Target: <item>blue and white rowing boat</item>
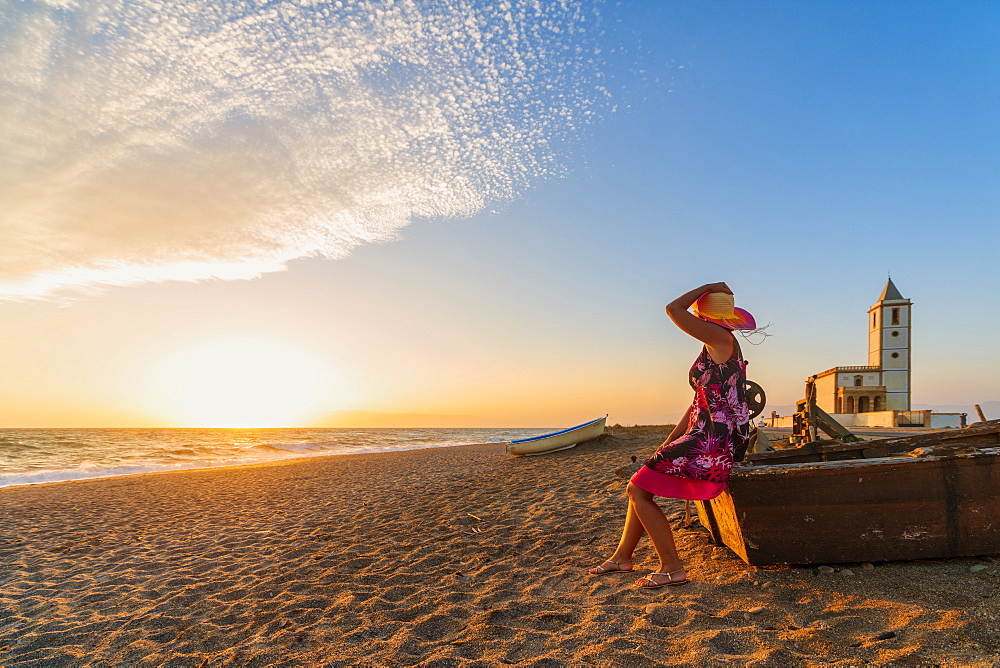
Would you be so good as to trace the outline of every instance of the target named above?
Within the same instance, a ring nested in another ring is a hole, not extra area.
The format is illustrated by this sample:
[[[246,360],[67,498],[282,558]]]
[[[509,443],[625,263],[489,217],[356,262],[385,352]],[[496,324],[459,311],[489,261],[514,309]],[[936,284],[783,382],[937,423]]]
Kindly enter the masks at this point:
[[[549,453],[570,448],[581,442],[596,438],[604,432],[607,416],[567,429],[535,437],[510,441],[508,452],[515,455],[536,455]]]

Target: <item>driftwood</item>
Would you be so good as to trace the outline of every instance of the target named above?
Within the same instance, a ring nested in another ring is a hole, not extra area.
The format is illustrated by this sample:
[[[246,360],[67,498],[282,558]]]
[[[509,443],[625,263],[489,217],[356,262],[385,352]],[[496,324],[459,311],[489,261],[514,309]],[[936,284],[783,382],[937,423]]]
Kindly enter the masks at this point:
[[[746,461],[732,470],[728,491],[710,502],[697,502],[699,518],[717,544],[725,544],[751,565],[826,563],[950,557],[1000,553],[1000,419],[967,428],[859,443],[802,446],[791,450],[747,455]]]

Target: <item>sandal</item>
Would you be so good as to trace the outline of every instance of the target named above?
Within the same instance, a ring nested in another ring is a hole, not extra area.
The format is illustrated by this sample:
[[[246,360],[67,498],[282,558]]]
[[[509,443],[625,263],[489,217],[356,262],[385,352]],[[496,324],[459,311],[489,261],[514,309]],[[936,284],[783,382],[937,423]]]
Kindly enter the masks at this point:
[[[644,588],[653,589],[668,586],[678,586],[686,584],[690,581],[687,578],[676,580],[671,577],[675,574],[684,571],[684,569],[679,569],[672,572],[664,573],[653,573],[636,581],[635,586],[639,588]],[[667,577],[669,581],[661,583],[656,582],[652,577],[658,575]],[[647,584],[639,584],[641,583],[649,583]]]
[[[622,568],[622,564],[632,564],[631,560],[616,561],[610,560],[606,560],[602,564],[595,568],[588,569],[588,573],[592,575],[603,575],[608,573],[621,572],[631,572],[634,568]],[[615,568],[605,568],[603,564],[614,564]]]

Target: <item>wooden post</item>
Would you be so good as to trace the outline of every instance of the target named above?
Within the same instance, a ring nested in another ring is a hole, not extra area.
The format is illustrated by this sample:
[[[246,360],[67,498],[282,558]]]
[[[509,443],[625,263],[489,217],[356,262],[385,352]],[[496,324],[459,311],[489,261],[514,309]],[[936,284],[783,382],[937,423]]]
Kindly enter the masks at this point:
[[[987,421],[981,408],[979,404],[975,404],[974,407],[978,415],[979,419],[982,423]]]
[[[806,390],[807,396],[808,426],[808,437],[810,442],[814,442],[818,439],[816,419],[816,396],[815,381],[816,377],[812,376],[807,382],[807,386]]]

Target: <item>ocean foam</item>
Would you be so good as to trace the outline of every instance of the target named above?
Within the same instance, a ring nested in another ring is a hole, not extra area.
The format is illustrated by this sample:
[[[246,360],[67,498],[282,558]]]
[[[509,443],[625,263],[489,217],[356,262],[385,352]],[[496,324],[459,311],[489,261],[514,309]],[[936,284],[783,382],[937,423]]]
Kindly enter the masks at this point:
[[[30,473],[0,475],[0,487],[74,481],[150,473],[187,470],[260,463],[268,460],[248,460],[246,461],[194,461],[176,464],[154,465],[132,465],[112,466],[107,468],[85,467],[64,470],[48,471],[41,471]]]
[[[242,430],[237,434],[225,429],[157,429],[141,430],[121,429],[55,430],[1,430],[5,460],[0,461],[0,487],[93,479],[128,475],[245,465],[306,458],[378,453],[500,442],[534,433],[538,430],[460,429],[394,430],[388,429],[282,429]],[[288,436],[299,437],[299,441],[290,440]]]

